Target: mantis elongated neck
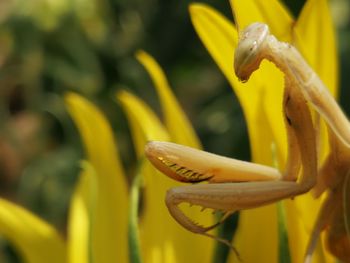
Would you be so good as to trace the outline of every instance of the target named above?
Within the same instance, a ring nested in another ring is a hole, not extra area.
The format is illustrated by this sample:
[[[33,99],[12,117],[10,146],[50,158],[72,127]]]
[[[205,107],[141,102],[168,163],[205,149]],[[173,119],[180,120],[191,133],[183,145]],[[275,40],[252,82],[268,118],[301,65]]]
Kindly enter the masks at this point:
[[[306,99],[315,107],[317,112],[322,116],[335,134],[343,144],[350,148],[350,124],[347,118],[322,81],[304,59],[296,48],[287,43],[278,41],[274,36],[270,35],[266,37],[262,54],[262,56],[275,64],[281,71],[285,73],[286,79],[291,83],[295,83],[295,87],[300,89]]]

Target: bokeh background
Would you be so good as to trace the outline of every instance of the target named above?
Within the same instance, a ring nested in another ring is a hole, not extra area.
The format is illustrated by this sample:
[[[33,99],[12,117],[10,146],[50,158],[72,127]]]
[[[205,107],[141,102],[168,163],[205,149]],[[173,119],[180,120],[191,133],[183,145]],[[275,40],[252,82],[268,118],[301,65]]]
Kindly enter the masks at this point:
[[[126,89],[138,95],[159,112],[159,104],[151,81],[144,69],[134,58],[135,51],[143,49],[153,55],[162,66],[177,97],[194,126],[206,150],[249,161],[249,145],[245,124],[240,107],[230,87],[200,42],[191,24],[188,12],[189,0],[29,0],[0,0],[0,191],[0,195],[28,208],[56,226],[64,234],[69,199],[79,171],[79,162],[83,157],[82,145],[76,129],[66,111],[63,101],[63,94],[68,91],[75,91],[96,103],[105,114],[113,127],[125,168],[132,171],[135,167],[135,157],[127,123],[124,115],[115,99],[115,92],[120,89]],[[350,0],[331,0],[331,4],[337,29],[341,75],[340,103],[350,117]],[[0,262],[21,262],[7,240],[0,236]],[[203,2],[210,4],[231,19],[231,11],[227,0],[208,0]],[[303,4],[304,0],[284,1],[294,15],[298,14]]]

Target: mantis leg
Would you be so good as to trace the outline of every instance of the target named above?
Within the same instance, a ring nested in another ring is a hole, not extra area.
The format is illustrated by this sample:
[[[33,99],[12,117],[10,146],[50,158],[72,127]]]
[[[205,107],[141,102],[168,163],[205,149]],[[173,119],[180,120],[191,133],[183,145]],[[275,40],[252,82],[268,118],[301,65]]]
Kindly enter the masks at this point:
[[[298,144],[297,148],[302,150],[300,154],[303,166],[303,175],[300,182],[286,181],[287,180],[237,183],[215,183],[187,186],[170,189],[167,194],[166,203],[170,213],[180,224],[192,232],[201,233],[205,232],[209,229],[200,226],[193,222],[182,213],[178,206],[181,203],[186,202],[190,204],[223,211],[228,213],[232,213],[237,210],[253,208],[268,204],[306,192],[314,185],[317,171],[315,141],[310,113],[300,93],[296,89],[292,89],[289,85],[286,85],[285,115],[288,120],[287,128],[296,139]],[[240,167],[236,165],[235,169],[239,171]],[[252,163],[248,165],[255,167]],[[246,172],[243,168],[241,172]],[[292,167],[292,171],[296,170]]]
[[[311,262],[312,254],[316,246],[317,241],[322,230],[327,229],[327,247],[331,253],[344,262],[350,262],[350,242],[349,219],[350,205],[349,207],[350,197],[349,193],[350,185],[350,174],[349,170],[350,162],[350,151],[335,135],[331,129],[329,133],[331,148],[331,152],[323,165],[319,173],[317,185],[315,187],[314,192],[318,197],[324,190],[328,190],[328,194],[327,198],[324,202],[320,211],[309,241],[305,256],[305,263]]]
[[[347,215],[345,214],[344,205],[342,198],[342,185],[339,185],[335,193],[331,193],[334,195],[334,200],[332,204],[334,206],[334,210],[331,216],[330,224],[328,225],[327,238],[327,246],[330,252],[343,262],[350,263],[350,238],[347,227],[348,227],[347,223]]]
[[[184,203],[188,203],[191,205],[196,205],[221,211],[229,214],[239,210],[254,208],[273,203],[279,200],[297,195],[307,191],[307,189],[301,185],[295,182],[285,181],[267,181],[263,182],[223,183],[205,184],[201,184],[178,187],[169,189],[166,196],[166,204],[169,211],[176,221],[191,232],[198,233],[203,233],[213,228],[201,226],[186,216],[179,208],[179,204]]]
[[[311,263],[312,257],[312,255],[316,247],[319,236],[323,229],[329,224],[330,220],[330,214],[332,214],[334,210],[334,200],[335,202],[334,196],[331,195],[327,197],[327,198],[322,205],[321,210],[320,210],[313,228],[306,250],[304,259],[304,263]]]
[[[349,224],[347,212],[349,199],[348,190],[350,186],[350,174],[349,172],[344,176],[345,180],[344,184],[339,184],[328,193],[329,194],[327,198],[324,202],[320,211],[312,232],[305,255],[305,259],[304,263],[310,263],[312,258],[313,250],[314,252],[321,231],[327,227],[327,246],[330,252],[343,262],[350,262],[350,247]],[[348,200],[343,200],[345,198]]]

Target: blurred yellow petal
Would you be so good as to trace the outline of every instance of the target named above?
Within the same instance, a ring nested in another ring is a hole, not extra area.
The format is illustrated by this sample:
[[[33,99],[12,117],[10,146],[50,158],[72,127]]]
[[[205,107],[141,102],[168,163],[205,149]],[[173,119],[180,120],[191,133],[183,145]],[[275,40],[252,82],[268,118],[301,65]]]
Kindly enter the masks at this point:
[[[142,168],[142,174],[144,178],[144,194],[143,199],[145,208],[141,216],[140,227],[141,245],[144,262],[148,263],[179,262],[210,262],[212,254],[213,241],[200,235],[195,235],[182,228],[170,215],[166,208],[164,200],[166,191],[170,188],[180,184],[157,172],[148,161]],[[168,140],[169,136],[155,114],[148,108],[146,104],[128,92],[122,91],[116,95],[126,113],[139,157],[143,157],[143,151],[145,143],[149,140]],[[200,218],[201,222],[208,225],[212,223],[212,216],[199,216],[198,211],[191,210],[187,213],[196,218]],[[193,253],[193,251],[199,251],[202,253]]]
[[[68,109],[78,128],[82,137],[89,161],[95,169],[97,174],[98,194],[96,209],[96,216],[92,230],[92,236],[93,262],[128,262],[127,237],[127,213],[128,209],[127,188],[124,175],[118,154],[116,145],[111,128],[102,113],[91,103],[79,95],[72,93],[67,93],[65,99]]]
[[[140,157],[144,156],[144,147],[147,141],[152,140],[163,140],[165,141],[169,140],[169,136],[166,131],[164,127],[159,120],[152,110],[142,101],[130,93],[125,91],[120,91],[117,95],[117,99],[121,104],[128,118],[128,119],[135,144],[136,152],[139,158]]]
[[[303,8],[294,28],[296,44],[312,67],[323,81],[334,96],[337,96],[338,80],[338,60],[336,43],[335,30],[332,19],[329,6],[327,0],[308,0]]]
[[[0,198],[0,234],[5,236],[9,240],[11,241],[25,261],[29,263],[45,263],[49,262],[58,263],[62,263],[66,262],[66,250],[64,242],[62,238],[56,230],[56,229],[30,212],[19,206],[4,199]]]
[[[68,239],[67,243],[68,251],[68,262],[73,263],[87,263],[91,262],[90,256],[91,242],[91,233],[92,223],[94,219],[94,209],[96,204],[97,190],[97,179],[95,171],[91,165],[86,161],[82,163],[83,170],[80,175],[74,192],[71,201],[68,223]]]
[[[200,148],[200,142],[191,125],[189,121],[175,97],[171,89],[164,73],[162,69],[152,57],[144,51],[141,50],[136,53],[136,57],[145,68],[148,72],[154,84],[159,97],[164,116],[165,125],[171,137],[174,142],[189,146],[196,148]]]
[[[230,0],[231,5],[234,15],[234,17],[239,29],[242,30],[249,25],[254,22],[261,22],[269,25],[271,33],[275,35],[279,39],[285,41],[291,41],[291,31],[293,20],[287,9],[282,5],[280,1],[274,0],[267,0],[263,1],[259,0]]]

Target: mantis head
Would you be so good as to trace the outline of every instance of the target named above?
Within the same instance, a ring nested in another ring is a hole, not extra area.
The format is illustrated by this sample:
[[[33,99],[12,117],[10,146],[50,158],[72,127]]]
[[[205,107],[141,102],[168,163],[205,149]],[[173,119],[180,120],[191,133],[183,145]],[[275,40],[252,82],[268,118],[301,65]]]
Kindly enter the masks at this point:
[[[263,58],[260,51],[264,46],[266,38],[269,36],[269,30],[268,25],[256,22],[250,25],[240,34],[239,41],[238,45],[235,52],[234,63],[234,69],[236,74],[240,80],[244,82],[248,80],[252,72],[259,68],[260,63]]]

